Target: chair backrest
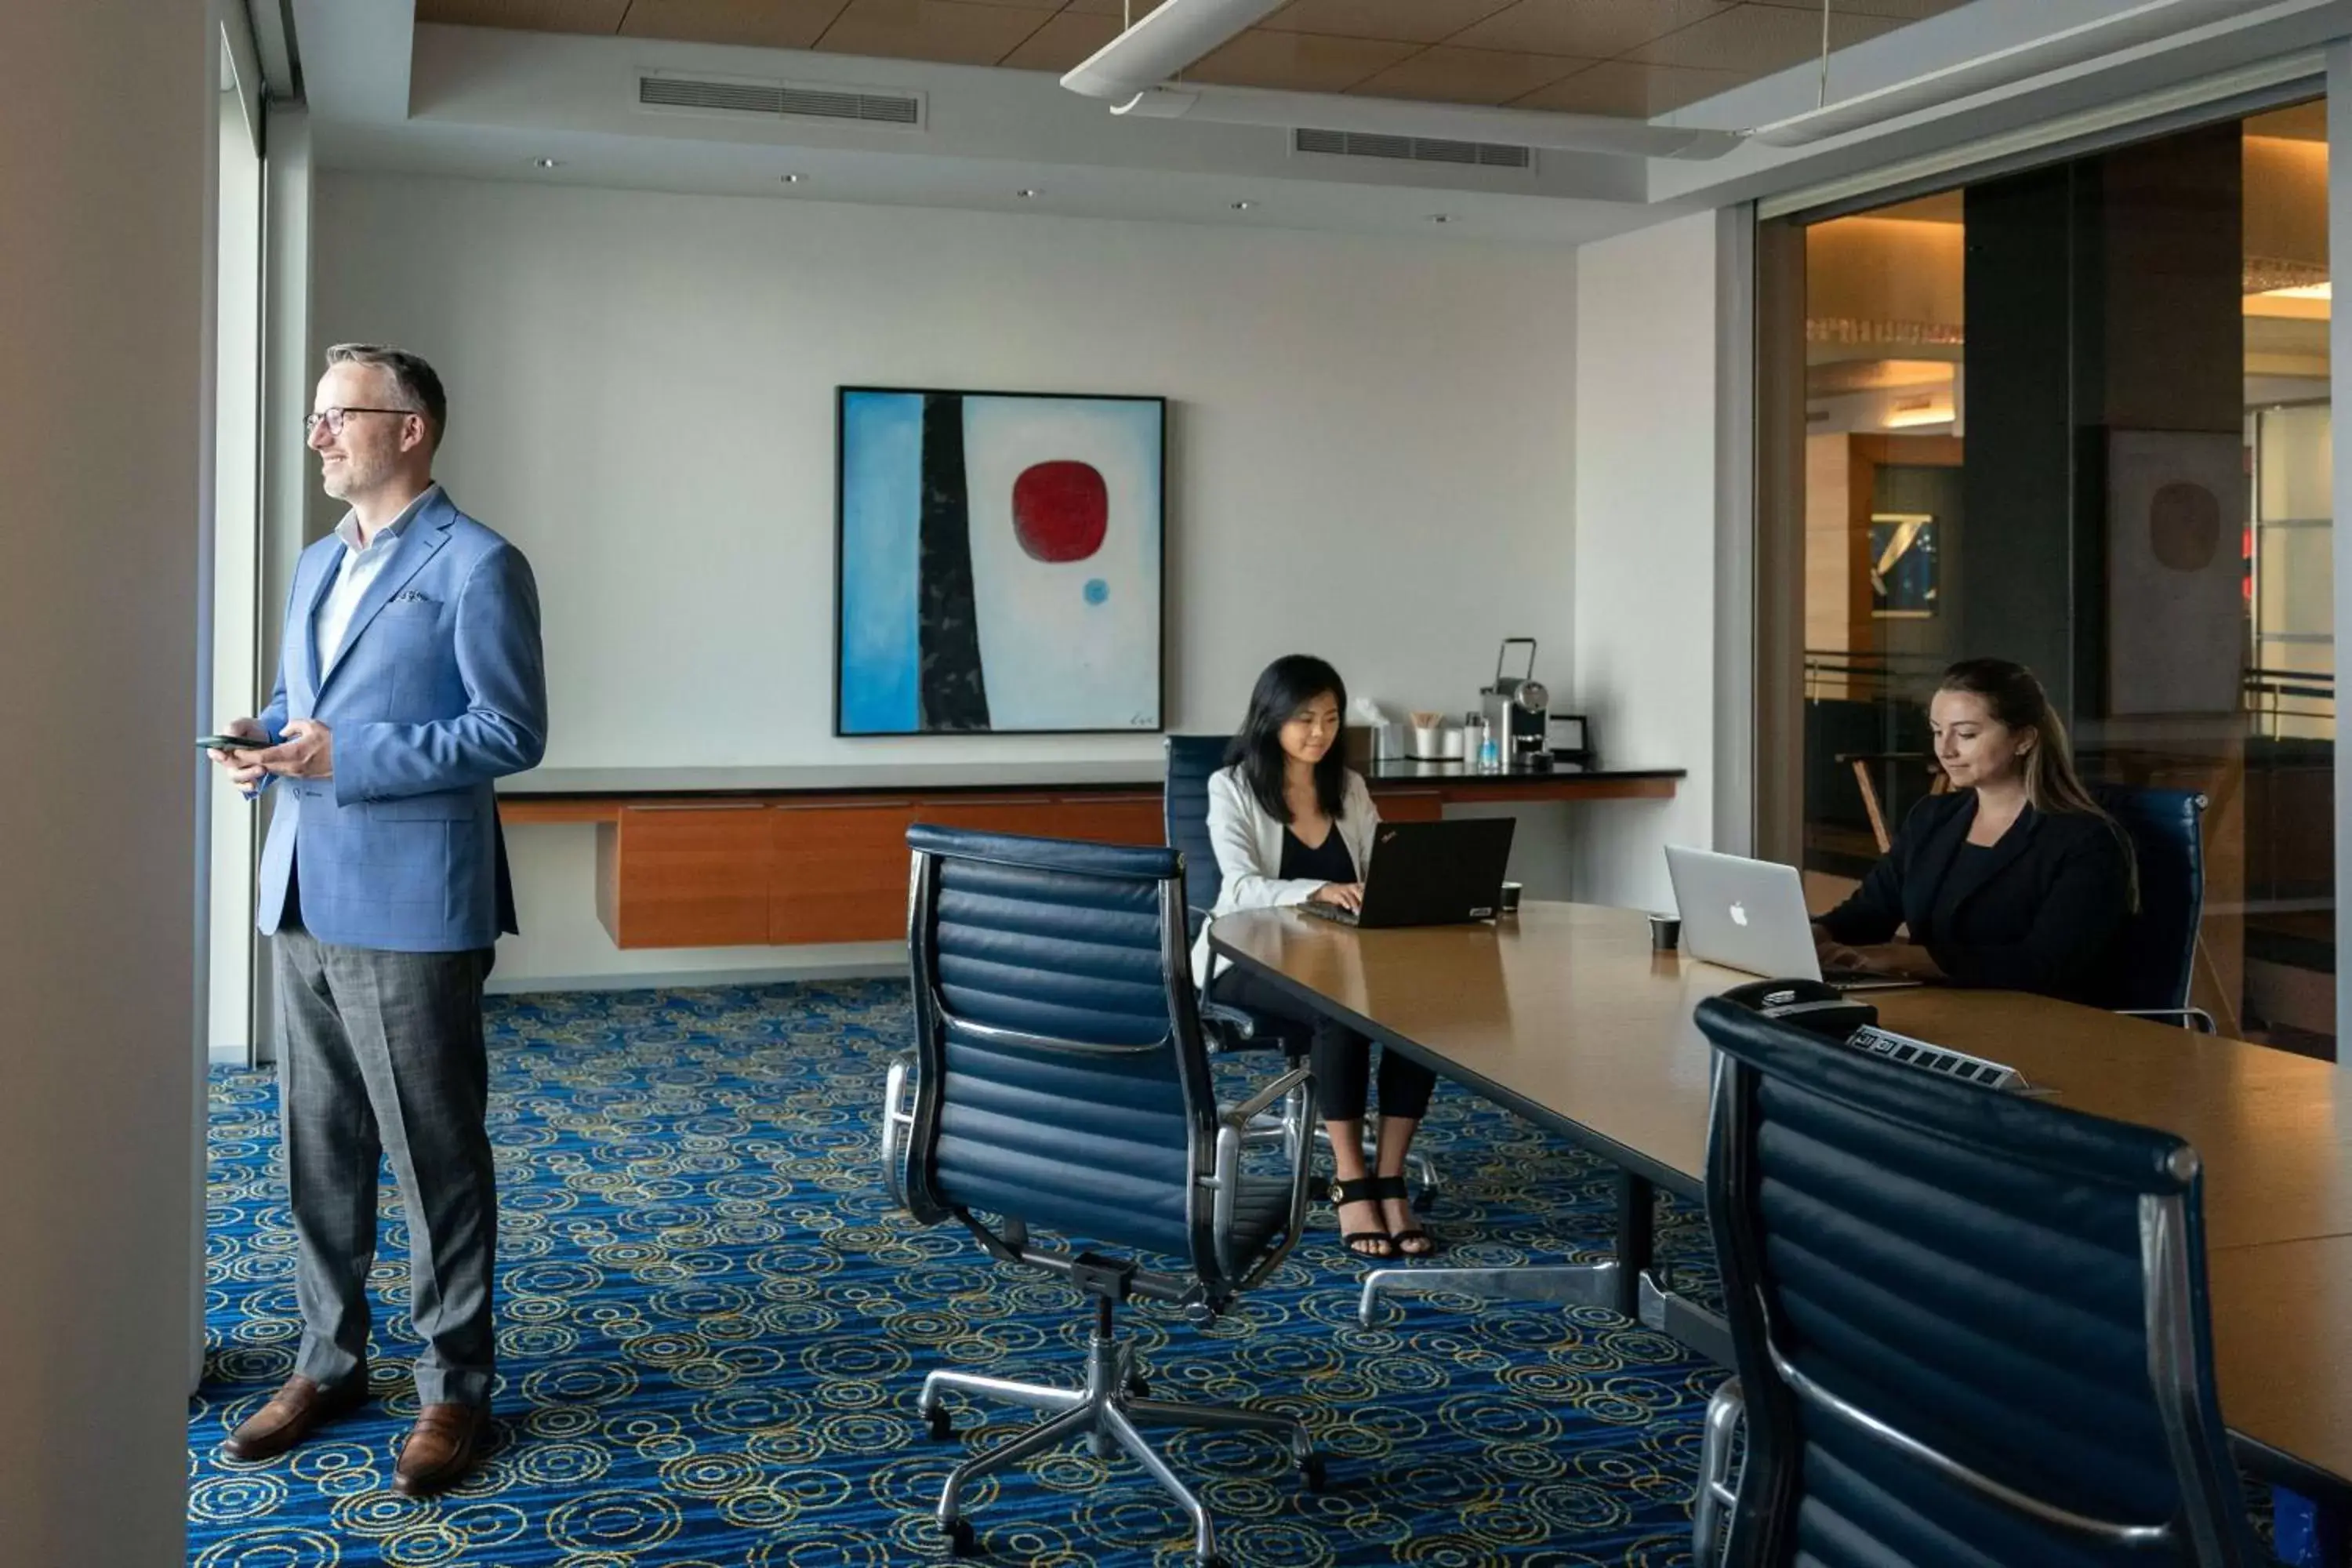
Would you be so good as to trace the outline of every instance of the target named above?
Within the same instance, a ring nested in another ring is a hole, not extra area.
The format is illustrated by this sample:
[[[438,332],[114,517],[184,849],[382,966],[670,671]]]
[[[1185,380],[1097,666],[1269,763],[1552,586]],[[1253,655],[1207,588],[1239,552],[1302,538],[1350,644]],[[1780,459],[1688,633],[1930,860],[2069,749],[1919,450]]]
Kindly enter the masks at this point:
[[[1706,1177],[1708,1208],[1748,1419],[1748,1447],[1727,1557],[1744,1568],[1803,1561],[1832,1568],[1899,1562],[1919,1568],[2029,1563],[2060,1568],[2157,1563],[2237,1564],[2256,1559],[2214,1394],[2196,1154],[2178,1138],[1898,1066],[1715,997],[1700,1005],[1697,1021],[1719,1053]]]
[[[2200,820],[2207,798],[2192,790],[2108,786],[2099,792],[2100,803],[2124,829],[2135,851],[2140,908],[2126,925],[2117,968],[2119,1006],[2134,1009],[2178,1009],[2189,1004],[2204,895]]]
[[[1163,815],[1167,845],[1183,857],[1187,904],[1194,910],[1206,911],[1213,908],[1222,889],[1222,872],[1208,834],[1208,782],[1223,766],[1229,736],[1169,734],[1164,739],[1166,763],[1163,795]]]
[[[1194,1201],[1197,1178],[1213,1163],[1215,1102],[1188,972],[1180,859],[1172,850],[1053,840],[917,825],[907,833],[914,861],[909,931],[919,1068],[906,1175],[909,1205],[925,1217],[957,1216],[992,1240],[975,1212],[1094,1243],[1171,1256],[1214,1271],[1208,1216]]]

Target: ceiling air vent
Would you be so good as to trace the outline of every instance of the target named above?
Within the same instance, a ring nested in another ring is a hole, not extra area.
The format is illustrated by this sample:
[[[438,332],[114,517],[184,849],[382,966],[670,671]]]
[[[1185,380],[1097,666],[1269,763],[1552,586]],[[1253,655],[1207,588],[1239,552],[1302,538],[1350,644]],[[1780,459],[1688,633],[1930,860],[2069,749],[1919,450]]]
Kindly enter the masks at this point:
[[[1294,151],[1297,153],[1520,170],[1532,170],[1534,159],[1531,148],[1516,145],[1301,128],[1294,130]]]
[[[791,83],[744,79],[701,79],[661,73],[646,73],[638,78],[638,103],[642,108],[681,112],[920,128],[924,117],[921,95],[886,89]]]

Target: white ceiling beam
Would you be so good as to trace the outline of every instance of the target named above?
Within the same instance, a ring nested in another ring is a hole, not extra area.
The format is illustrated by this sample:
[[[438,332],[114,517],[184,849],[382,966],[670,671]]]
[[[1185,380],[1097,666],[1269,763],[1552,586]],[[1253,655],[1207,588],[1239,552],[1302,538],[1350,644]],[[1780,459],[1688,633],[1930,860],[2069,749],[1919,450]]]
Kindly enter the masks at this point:
[[[1284,5],[1287,0],[1164,0],[1163,4],[1061,78],[1063,87],[1087,97],[1122,102],[1171,79]]]
[[[1512,144],[1544,149],[1633,157],[1707,158],[1730,151],[1742,140],[1736,132],[1657,125],[1633,119],[1329,94],[1280,91],[1194,84],[1178,84],[1145,89],[1112,112],[1127,117],[1158,119],[1187,118],[1226,124],[1319,129],[1369,134]]]

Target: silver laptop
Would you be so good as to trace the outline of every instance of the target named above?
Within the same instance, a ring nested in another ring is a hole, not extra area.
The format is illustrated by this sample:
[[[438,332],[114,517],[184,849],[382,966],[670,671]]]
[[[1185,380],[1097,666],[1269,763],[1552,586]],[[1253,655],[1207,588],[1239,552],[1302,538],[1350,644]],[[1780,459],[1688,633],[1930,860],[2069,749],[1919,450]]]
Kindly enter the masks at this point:
[[[1818,961],[1799,871],[1786,865],[1668,844],[1664,851],[1681,923],[1681,949],[1694,958],[1770,978],[1823,980],[1842,989],[1880,989],[1916,984],[1908,979],[1857,972],[1823,974]]]

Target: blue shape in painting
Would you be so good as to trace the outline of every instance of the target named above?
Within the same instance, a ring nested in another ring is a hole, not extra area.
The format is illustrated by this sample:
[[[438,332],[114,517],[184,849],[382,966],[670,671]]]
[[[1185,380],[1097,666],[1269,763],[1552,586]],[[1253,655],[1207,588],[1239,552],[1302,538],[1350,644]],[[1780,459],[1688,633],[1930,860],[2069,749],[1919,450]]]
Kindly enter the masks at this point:
[[[841,415],[840,661],[839,728],[844,733],[911,733],[919,730],[919,541],[922,400],[920,395],[858,392],[843,395]]]
[[[1101,578],[1089,579],[1082,591],[1087,603],[1095,605],[1102,605],[1108,600],[1109,592],[1108,584]]]

